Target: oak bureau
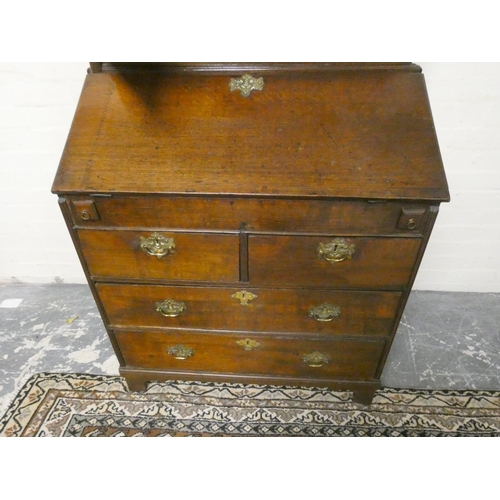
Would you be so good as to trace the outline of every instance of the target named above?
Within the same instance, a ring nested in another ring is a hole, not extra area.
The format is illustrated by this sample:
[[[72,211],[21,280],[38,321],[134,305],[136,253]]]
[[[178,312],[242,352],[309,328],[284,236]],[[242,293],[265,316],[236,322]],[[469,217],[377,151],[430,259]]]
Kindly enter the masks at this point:
[[[369,403],[380,384],[380,377],[441,203],[450,199],[421,67],[410,63],[359,64],[320,63],[91,63],[53,186],[70,233],[130,390],[143,390],[149,381],[171,379],[327,387],[352,391],[355,402]]]

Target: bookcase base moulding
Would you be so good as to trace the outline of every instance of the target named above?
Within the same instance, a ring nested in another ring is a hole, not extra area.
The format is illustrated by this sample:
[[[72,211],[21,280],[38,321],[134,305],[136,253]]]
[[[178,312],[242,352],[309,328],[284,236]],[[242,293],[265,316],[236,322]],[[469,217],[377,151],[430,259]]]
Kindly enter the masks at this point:
[[[259,63],[91,63],[52,189],[55,193],[124,376],[131,390],[144,390],[148,381],[187,380],[321,387],[353,391],[354,400],[368,405],[380,384],[380,377],[441,203],[450,199],[421,68],[413,64]]]

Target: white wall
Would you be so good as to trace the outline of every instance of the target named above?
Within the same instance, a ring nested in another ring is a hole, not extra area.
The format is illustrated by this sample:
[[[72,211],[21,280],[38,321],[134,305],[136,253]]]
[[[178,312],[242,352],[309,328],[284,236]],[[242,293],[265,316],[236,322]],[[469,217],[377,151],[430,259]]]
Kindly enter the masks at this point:
[[[71,122],[88,64],[84,63],[2,63],[0,67],[0,282],[47,283],[57,281],[82,284],[85,280],[54,196],[49,192]],[[423,67],[452,197],[451,204],[443,204],[415,285],[415,289],[457,291],[500,292],[500,63],[418,63]]]
[[[500,63],[420,63],[425,75],[436,128],[452,198],[450,204],[442,204],[438,218],[415,284],[415,289],[490,292],[500,292]]]
[[[87,69],[88,63],[76,63],[0,63],[0,282],[15,282],[46,283],[61,280],[73,283],[84,283],[85,279],[55,197],[50,190],[71,123]]]

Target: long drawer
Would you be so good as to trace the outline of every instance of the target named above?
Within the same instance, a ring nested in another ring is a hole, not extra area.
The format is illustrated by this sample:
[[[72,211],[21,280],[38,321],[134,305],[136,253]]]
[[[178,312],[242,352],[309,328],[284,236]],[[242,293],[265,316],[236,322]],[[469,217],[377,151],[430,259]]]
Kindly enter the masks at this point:
[[[215,335],[207,333],[153,332],[116,331],[115,335],[127,366],[156,370],[197,371],[201,372],[268,375],[290,377],[345,378],[373,378],[385,341],[367,340],[344,340],[318,341],[260,336],[249,338],[239,335]]]
[[[90,230],[82,229],[77,232],[91,275],[95,278],[113,278],[208,281],[212,282],[229,281],[237,281],[239,277],[239,239],[237,234],[172,233],[144,231]]]
[[[343,287],[403,287],[407,285],[420,247],[420,239],[414,238],[347,238],[296,236],[273,236],[249,235],[249,271],[251,285],[293,285]]]
[[[130,228],[162,228],[190,230],[236,230],[242,226],[251,231],[274,232],[293,232],[327,233],[333,231],[339,234],[387,235],[396,234],[420,234],[429,213],[429,205],[395,201],[376,203],[366,201],[279,199],[211,197],[207,198],[192,196],[73,196],[69,198],[69,205],[74,224],[80,227],[95,228],[99,227]]]
[[[299,332],[329,335],[385,336],[390,331],[401,296],[400,292],[376,292],[316,290],[271,289],[206,287],[184,287],[104,284],[100,283],[96,287],[112,327],[153,327],[191,329],[208,329],[222,331]]]

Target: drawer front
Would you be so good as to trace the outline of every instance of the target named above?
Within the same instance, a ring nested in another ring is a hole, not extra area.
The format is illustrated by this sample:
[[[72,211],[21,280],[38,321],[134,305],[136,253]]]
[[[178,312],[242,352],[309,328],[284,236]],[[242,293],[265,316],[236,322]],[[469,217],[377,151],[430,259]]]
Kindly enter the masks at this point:
[[[234,335],[217,335],[201,333],[115,331],[115,334],[127,366],[156,370],[200,371],[205,372],[324,378],[373,378],[384,345],[383,341],[361,341],[348,340],[316,341],[260,336],[249,337]]]
[[[250,284],[255,285],[289,285],[347,287],[403,287],[408,283],[420,245],[420,239],[414,238],[343,238],[292,236],[264,236],[250,235],[249,240],[249,266]]]
[[[187,233],[159,233],[132,231],[115,231],[77,230],[78,237],[91,274],[94,278],[112,278],[208,281],[214,282],[227,281],[237,281],[239,277],[239,242],[238,235]],[[156,257],[155,252],[164,255]]]
[[[80,227],[153,228],[193,230],[238,230],[241,226],[250,231],[277,232],[307,232],[372,235],[389,234],[421,234],[429,212],[429,206],[394,201],[382,203],[374,203],[366,201],[292,200],[281,199],[186,197],[175,196],[165,197],[155,196],[97,197],[70,197],[69,204],[74,223]],[[413,224],[403,219],[406,214],[410,214]]]
[[[317,290],[275,290],[247,288],[183,287],[98,284],[97,289],[112,327],[157,327],[179,329],[209,329],[225,331],[303,332],[324,335],[342,335],[381,336],[388,335],[402,294],[395,292],[352,292]]]

